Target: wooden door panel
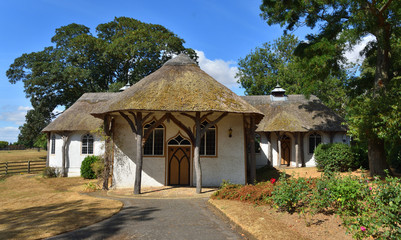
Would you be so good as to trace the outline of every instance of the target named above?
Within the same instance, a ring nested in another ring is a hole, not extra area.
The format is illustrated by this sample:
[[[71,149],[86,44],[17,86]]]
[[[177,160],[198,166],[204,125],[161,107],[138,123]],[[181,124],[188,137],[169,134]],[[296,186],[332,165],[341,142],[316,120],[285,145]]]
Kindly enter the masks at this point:
[[[168,162],[168,184],[171,185],[189,185],[189,176],[190,164],[189,159],[190,147],[169,147]]]

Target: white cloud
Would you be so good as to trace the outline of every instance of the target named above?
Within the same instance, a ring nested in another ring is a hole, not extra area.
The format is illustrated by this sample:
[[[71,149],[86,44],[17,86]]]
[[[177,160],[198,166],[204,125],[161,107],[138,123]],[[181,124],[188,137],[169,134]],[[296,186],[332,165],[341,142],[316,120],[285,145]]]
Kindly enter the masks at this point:
[[[19,129],[16,127],[4,127],[0,128],[0,141],[4,141],[11,142],[11,143],[16,142],[18,137],[17,137],[19,133]]]
[[[374,39],[376,38],[372,35],[367,35],[369,36],[364,37],[360,43],[354,46],[352,50],[345,53],[345,57],[347,58],[349,62],[360,64],[364,59],[364,57],[359,55],[361,54],[360,53],[364,48],[367,44],[368,42],[376,40]]]
[[[198,61],[201,69],[203,70],[218,81],[227,87],[234,91],[240,87],[235,78],[235,76],[238,71],[238,67],[234,66],[237,63],[233,61],[225,61],[221,59],[217,59],[213,60],[207,59],[203,51],[195,50],[198,56]]]
[[[9,111],[4,111],[0,112],[0,120],[3,121],[11,122],[17,125],[22,125],[25,121],[25,116],[28,110],[32,109],[32,107],[20,106],[16,107],[12,107],[14,108],[9,107],[5,108]]]

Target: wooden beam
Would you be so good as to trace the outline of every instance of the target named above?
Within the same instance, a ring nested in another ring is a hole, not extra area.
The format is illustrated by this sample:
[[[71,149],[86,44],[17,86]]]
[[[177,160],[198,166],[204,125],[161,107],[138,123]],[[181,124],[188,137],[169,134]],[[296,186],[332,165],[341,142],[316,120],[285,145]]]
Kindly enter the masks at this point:
[[[189,127],[187,127],[173,115],[171,113],[167,113],[168,118],[170,119],[179,127],[187,134],[193,144],[195,143],[195,137],[193,133]]]
[[[210,115],[214,113],[215,112],[209,112],[207,113],[202,116],[201,117],[200,121],[201,123]]]
[[[191,115],[187,113],[181,113],[181,115],[185,116],[193,120],[194,121],[196,121],[196,117]]]
[[[209,122],[203,129],[202,127],[201,134],[201,138],[205,133],[210,127],[215,125],[216,124],[222,119],[229,114],[226,112],[225,112],[223,113],[217,118],[213,121]]]
[[[128,116],[129,115],[124,114],[123,112],[119,112],[122,117],[126,120],[131,128],[131,129],[133,133],[137,133],[137,130],[133,122]]]
[[[167,118],[167,114],[164,114],[161,118],[152,124],[151,125],[151,126],[144,131],[143,144],[145,143],[149,136],[155,128],[164,122]]]

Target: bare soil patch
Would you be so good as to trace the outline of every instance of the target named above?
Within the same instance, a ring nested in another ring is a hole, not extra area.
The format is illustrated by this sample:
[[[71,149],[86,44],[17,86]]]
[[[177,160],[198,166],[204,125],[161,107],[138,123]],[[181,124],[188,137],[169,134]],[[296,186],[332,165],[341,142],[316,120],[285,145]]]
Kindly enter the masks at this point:
[[[0,179],[0,232],[1,238],[8,239],[36,239],[49,237],[95,223],[111,216],[120,210],[122,206],[121,202],[112,200],[95,198],[79,194],[85,190],[85,184],[91,181],[80,178],[54,178],[44,179],[39,175],[26,175],[16,175],[9,177]]]
[[[46,160],[47,152],[48,151],[42,150],[39,153],[37,150],[33,149],[29,149],[27,150],[9,150],[11,151],[4,150],[0,151],[0,162],[16,162],[32,160]]]
[[[345,240],[352,239],[352,235],[347,235],[345,230],[342,226],[341,220],[335,216],[327,216],[322,214],[318,214],[312,217],[311,216],[303,217],[297,214],[291,214],[284,212],[278,212],[268,206],[257,206],[247,203],[229,200],[216,200],[210,199],[209,202],[210,203],[222,212],[232,221],[254,237],[260,240],[270,239],[281,240],[299,240],[304,239],[319,240],[323,239],[332,240],[343,239]]]

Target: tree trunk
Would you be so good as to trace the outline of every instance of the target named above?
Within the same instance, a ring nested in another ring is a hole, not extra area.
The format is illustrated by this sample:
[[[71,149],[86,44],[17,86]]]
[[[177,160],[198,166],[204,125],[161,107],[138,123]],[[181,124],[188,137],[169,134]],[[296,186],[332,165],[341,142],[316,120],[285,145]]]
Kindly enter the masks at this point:
[[[66,166],[66,161],[68,153],[67,148],[68,146],[69,134],[66,133],[62,135],[63,144],[62,147],[62,173],[61,171],[62,177],[67,177]]]
[[[376,138],[377,139],[371,138],[368,143],[368,156],[369,162],[370,176],[372,177],[377,175],[381,176],[385,176],[385,170],[387,169],[389,172],[389,174],[392,174],[388,164],[387,165],[384,145],[384,141],[380,139]]]
[[[136,127],[137,131],[136,136],[137,143],[136,145],[137,149],[136,154],[136,170],[134,188],[134,194],[137,195],[141,193],[141,189],[142,169],[143,160],[142,149],[142,144],[143,146],[142,139],[143,134],[142,117],[142,113],[138,112],[137,114],[136,121]]]
[[[200,113],[196,111],[195,126],[195,132],[196,130],[195,139],[194,159],[195,170],[196,176],[196,193],[201,193],[202,189],[202,175],[200,159],[200,152],[201,136],[201,132]]]
[[[104,162],[103,185],[102,189],[104,190],[108,190],[110,171],[111,154],[112,150],[111,152],[112,145],[111,138],[110,136],[106,136],[105,143],[105,155]]]
[[[391,31],[390,30],[390,26],[382,21],[379,20],[379,27],[375,35],[377,42],[377,54],[373,98],[374,100],[380,94],[386,94],[386,86],[389,82],[389,73],[390,61],[389,54],[391,49],[390,40]],[[384,145],[384,141],[378,138],[375,133],[372,133],[371,129],[367,130],[370,132],[368,139],[368,154],[370,174],[372,176],[376,175],[385,176],[384,170],[388,169],[391,175],[391,172],[388,165],[386,161],[386,155]]]

